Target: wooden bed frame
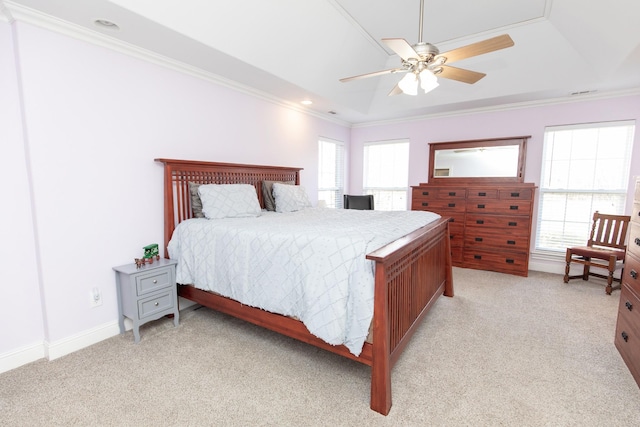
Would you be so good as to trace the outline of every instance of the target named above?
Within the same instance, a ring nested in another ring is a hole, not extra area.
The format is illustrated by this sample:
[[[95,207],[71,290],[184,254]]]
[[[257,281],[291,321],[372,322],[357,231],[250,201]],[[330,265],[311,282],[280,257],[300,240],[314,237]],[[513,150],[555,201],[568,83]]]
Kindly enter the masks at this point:
[[[180,296],[200,304],[365,364],[371,367],[371,409],[386,416],[391,408],[391,370],[423,317],[441,294],[452,297],[453,289],[450,244],[447,218],[441,218],[367,255],[367,259],[375,262],[374,310],[372,343],[365,343],[360,356],[355,356],[343,345],[337,346],[331,345],[312,335],[300,321],[284,316],[241,304],[236,301],[186,285],[180,285],[178,292]],[[189,187],[188,182],[221,184],[248,183],[255,186],[260,204],[264,206],[261,188],[263,180],[300,182],[300,168],[279,167],[164,159],[154,159],[164,164],[164,195],[165,257],[169,257],[166,247],[177,224],[192,217]]]

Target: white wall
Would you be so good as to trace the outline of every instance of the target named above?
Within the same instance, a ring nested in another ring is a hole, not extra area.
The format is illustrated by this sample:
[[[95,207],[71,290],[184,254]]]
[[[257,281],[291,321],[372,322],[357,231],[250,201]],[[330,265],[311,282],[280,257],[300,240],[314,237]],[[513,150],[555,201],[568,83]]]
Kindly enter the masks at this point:
[[[13,185],[7,200],[11,209],[2,209],[3,234],[9,237],[2,250],[10,251],[7,269],[15,279],[0,283],[0,293],[9,312],[4,315],[18,328],[0,341],[0,372],[9,355],[27,344],[40,342],[51,359],[117,333],[117,302],[112,266],[133,262],[147,243],[163,243],[162,165],[153,161],[158,157],[303,167],[302,180],[313,200],[317,194],[317,142],[319,135],[349,142],[350,129],[231,89],[40,28],[19,22],[1,25],[0,62],[3,68],[0,92],[11,97],[0,96],[3,117],[10,117],[9,126],[1,128],[10,140],[7,156]],[[90,308],[89,293],[95,285],[103,291],[103,306]],[[16,76],[23,81],[24,122],[19,118]],[[11,27],[17,33],[17,48],[11,47]],[[12,287],[25,283],[18,296]],[[42,295],[38,295],[38,270]],[[34,198],[31,206],[28,197],[30,190]],[[40,318],[41,303],[46,313]],[[17,54],[21,63],[12,63]],[[33,209],[35,228],[29,210]],[[27,136],[20,134],[23,124]]]
[[[527,145],[527,153],[525,171],[525,182],[532,182],[539,186],[541,169],[544,132],[546,126],[621,120],[636,120],[636,131],[630,172],[629,189],[627,200],[627,213],[631,214],[631,208],[633,197],[633,176],[640,176],[640,101],[640,94],[614,98],[531,107],[504,111],[479,113],[450,117],[434,118],[395,124],[362,126],[353,129],[351,134],[350,191],[356,194],[362,190],[362,159],[363,143],[371,141],[408,138],[410,143],[409,185],[415,185],[428,181],[429,142],[437,142],[530,135]],[[534,255],[529,269],[560,273],[564,274],[563,253],[559,259],[542,255]],[[535,236],[538,204],[536,196],[532,232]],[[532,252],[535,243],[532,238]]]

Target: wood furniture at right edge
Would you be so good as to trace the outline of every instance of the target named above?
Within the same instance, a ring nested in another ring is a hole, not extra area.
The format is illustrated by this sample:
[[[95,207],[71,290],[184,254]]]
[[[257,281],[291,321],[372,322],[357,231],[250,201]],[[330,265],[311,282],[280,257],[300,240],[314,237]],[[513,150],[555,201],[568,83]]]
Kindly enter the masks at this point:
[[[621,291],[616,330],[615,344],[636,382],[640,385],[640,178],[636,178],[635,194],[629,234],[628,245],[625,260],[625,266],[623,271]]]
[[[523,183],[527,136],[505,138],[430,143],[429,172],[429,182],[412,187],[412,210],[428,210],[450,218],[449,224],[453,266],[494,271],[523,276],[528,276],[528,270],[535,189],[534,183]]]

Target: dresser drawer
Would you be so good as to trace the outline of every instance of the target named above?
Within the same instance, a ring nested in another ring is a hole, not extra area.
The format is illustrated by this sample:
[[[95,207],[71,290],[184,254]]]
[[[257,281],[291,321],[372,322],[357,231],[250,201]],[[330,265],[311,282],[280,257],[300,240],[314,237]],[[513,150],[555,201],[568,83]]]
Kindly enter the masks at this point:
[[[494,252],[486,251],[473,248],[465,248],[464,257],[464,267],[495,271],[504,272],[526,276],[528,273],[528,254],[522,253],[516,253]]]
[[[458,187],[436,187],[422,188],[418,187],[412,189],[412,199],[422,199],[426,200],[443,199],[445,200],[450,199],[466,199],[466,189]]]
[[[631,221],[629,229],[629,237],[627,245],[627,252],[629,252],[633,255],[640,259],[640,223],[632,222]]]
[[[529,246],[529,240],[528,235],[516,234],[511,235],[501,230],[493,230],[478,228],[466,227],[464,243],[468,247],[474,247],[485,248],[487,247],[500,249],[508,251],[520,252],[527,251]]]
[[[638,295],[631,291],[626,283],[622,285],[620,299],[619,309],[618,314],[626,319],[637,336],[640,336],[640,300]]]
[[[530,224],[529,217],[511,216],[499,216],[474,213],[470,213],[466,215],[465,223],[467,227],[486,228],[499,229],[503,232],[513,234],[528,235]]]
[[[138,310],[139,318],[142,319],[150,316],[157,315],[168,310],[173,312],[174,302],[172,291],[163,293],[144,299],[138,301]]]
[[[621,311],[618,316],[614,341],[615,345],[637,383],[640,387],[640,337],[630,325],[628,316]]]
[[[531,201],[513,200],[514,201],[504,200],[491,200],[475,201],[470,201],[467,205],[467,212],[472,213],[486,213],[497,214],[520,215],[530,215],[531,209]]]
[[[455,246],[463,246],[464,238],[464,226],[462,223],[456,224],[458,223],[450,223],[449,228],[450,242],[452,247]]]
[[[498,189],[469,188],[468,191],[468,199],[498,199]]]
[[[499,198],[503,200],[532,200],[533,196],[533,190],[529,188],[525,189],[519,189],[513,188],[515,189],[501,189],[499,193]]]
[[[448,200],[434,199],[419,199],[412,199],[412,210],[427,210],[442,214],[441,212],[458,212],[465,213],[465,199],[452,199]]]
[[[140,296],[166,288],[170,287],[175,284],[172,281],[172,268],[164,268],[151,271],[147,274],[140,274],[135,277],[136,289],[137,295]]]
[[[623,273],[623,283],[629,286],[629,288],[639,296],[640,296],[640,260],[634,256],[627,254]]]

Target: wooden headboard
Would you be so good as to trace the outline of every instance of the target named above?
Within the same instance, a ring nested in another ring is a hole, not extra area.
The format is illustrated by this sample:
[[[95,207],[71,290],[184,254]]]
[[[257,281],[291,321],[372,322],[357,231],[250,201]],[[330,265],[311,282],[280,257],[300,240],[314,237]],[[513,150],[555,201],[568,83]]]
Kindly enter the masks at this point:
[[[188,182],[203,184],[254,184],[261,207],[264,208],[264,202],[262,192],[262,180],[283,181],[294,181],[296,185],[300,185],[300,172],[302,168],[224,163],[167,159],[159,158],[154,160],[164,164],[164,239],[165,257],[168,258],[167,247],[175,228],[181,221],[192,218],[191,200]]]

